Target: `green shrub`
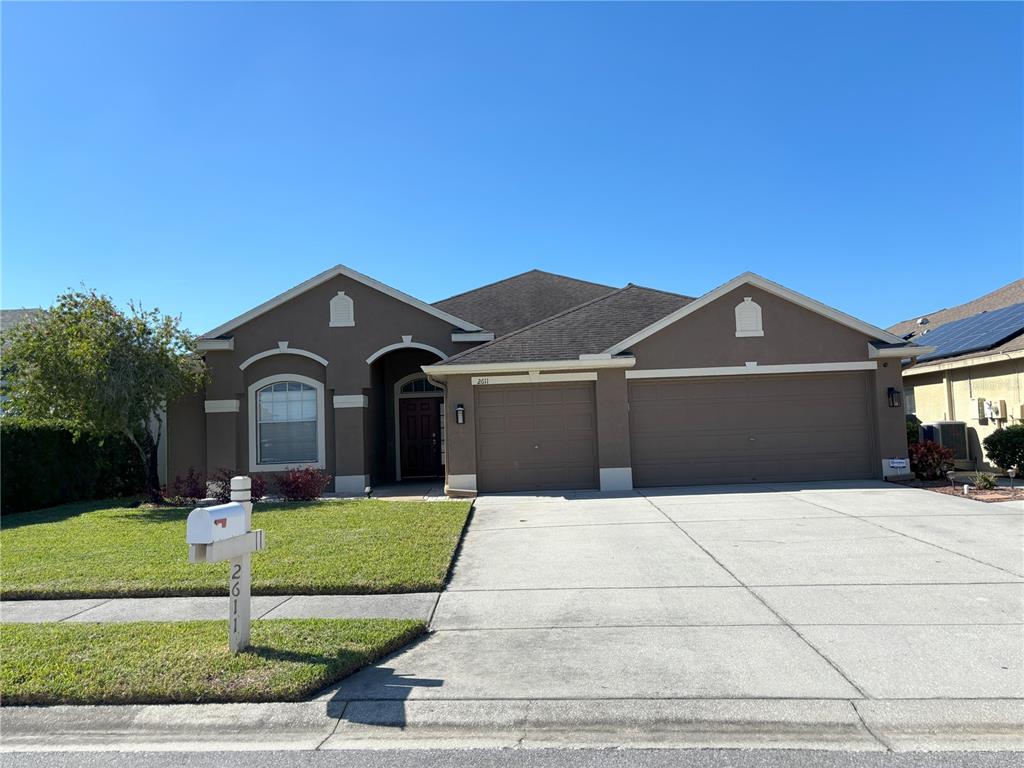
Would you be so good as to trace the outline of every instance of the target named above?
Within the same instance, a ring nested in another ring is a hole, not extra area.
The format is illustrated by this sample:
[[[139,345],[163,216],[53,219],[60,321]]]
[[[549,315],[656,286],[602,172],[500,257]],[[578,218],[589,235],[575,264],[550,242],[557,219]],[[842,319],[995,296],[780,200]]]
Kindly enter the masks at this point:
[[[997,430],[983,440],[984,449],[991,462],[1003,470],[1015,469],[1019,471],[1024,468],[1024,424],[1018,424]]]
[[[137,494],[145,489],[145,473],[137,450],[122,436],[100,436],[85,434],[75,440],[70,431],[54,426],[28,426],[5,420],[0,425],[0,510],[3,514],[38,509],[70,502]]]
[[[982,490],[993,490],[997,485],[995,476],[993,474],[982,472],[976,472],[971,477],[971,481],[975,488]]]
[[[913,414],[906,414],[906,430],[908,446],[920,442],[920,430],[921,420]]]
[[[909,445],[908,449],[911,469],[918,478],[928,480],[941,479],[946,471],[954,467],[954,453],[952,449],[944,447],[932,441],[925,441]]]

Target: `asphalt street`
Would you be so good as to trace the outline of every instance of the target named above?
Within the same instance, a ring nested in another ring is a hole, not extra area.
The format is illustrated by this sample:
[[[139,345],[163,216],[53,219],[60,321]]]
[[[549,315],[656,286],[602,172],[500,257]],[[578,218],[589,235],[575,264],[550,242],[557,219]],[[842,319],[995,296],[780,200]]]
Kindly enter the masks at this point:
[[[508,765],[523,768],[663,768],[684,766],[690,768],[914,768],[1018,768],[1024,760],[1024,752],[871,753],[791,750],[577,750],[555,749],[531,750],[489,749],[485,750],[360,750],[325,752],[216,752],[183,754],[179,752],[48,752],[4,754],[1,761],[5,768],[178,768],[183,765],[193,768],[344,768],[503,768]]]

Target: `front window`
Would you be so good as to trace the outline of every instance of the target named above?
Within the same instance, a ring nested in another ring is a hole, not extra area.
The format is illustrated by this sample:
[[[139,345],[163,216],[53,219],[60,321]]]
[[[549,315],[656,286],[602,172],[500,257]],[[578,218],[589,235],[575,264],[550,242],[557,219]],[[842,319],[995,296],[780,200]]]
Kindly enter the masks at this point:
[[[312,386],[296,381],[284,381],[270,384],[257,392],[257,439],[259,464],[290,464],[318,462],[318,403],[317,392]]]

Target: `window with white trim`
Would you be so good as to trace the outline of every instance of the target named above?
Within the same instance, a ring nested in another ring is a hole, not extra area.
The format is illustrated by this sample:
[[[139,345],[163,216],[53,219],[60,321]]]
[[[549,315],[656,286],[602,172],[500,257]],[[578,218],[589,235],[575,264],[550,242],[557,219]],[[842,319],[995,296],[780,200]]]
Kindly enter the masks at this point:
[[[736,337],[763,337],[764,333],[762,325],[762,314],[761,307],[749,297],[744,297],[743,302],[735,307]]]
[[[316,388],[298,381],[279,381],[264,387],[256,392],[257,406],[257,460],[259,465],[278,464],[300,464],[320,461],[318,439],[318,400]]]
[[[403,384],[400,391],[402,394],[415,393],[429,393],[444,392],[441,388],[433,384],[424,376],[419,378],[414,379]]]

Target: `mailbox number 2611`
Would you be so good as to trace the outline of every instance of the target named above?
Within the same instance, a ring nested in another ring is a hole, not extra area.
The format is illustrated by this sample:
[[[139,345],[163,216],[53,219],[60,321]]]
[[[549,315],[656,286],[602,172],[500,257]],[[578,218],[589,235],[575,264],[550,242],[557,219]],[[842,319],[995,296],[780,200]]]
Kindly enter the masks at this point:
[[[239,578],[242,567],[240,564],[234,564],[232,567],[231,582],[232,580],[231,595],[237,597],[240,593],[240,578]]]

